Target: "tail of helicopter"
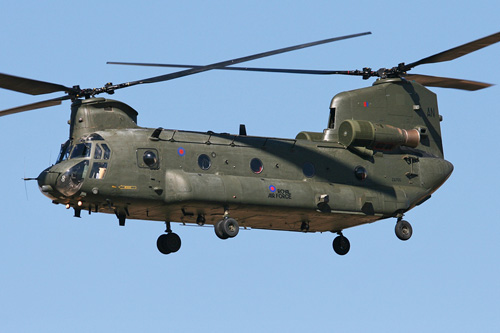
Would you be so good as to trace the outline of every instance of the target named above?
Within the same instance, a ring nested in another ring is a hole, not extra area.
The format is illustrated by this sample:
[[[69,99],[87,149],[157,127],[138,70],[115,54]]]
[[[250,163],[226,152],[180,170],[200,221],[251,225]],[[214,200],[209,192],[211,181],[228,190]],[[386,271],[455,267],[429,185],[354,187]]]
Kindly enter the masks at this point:
[[[407,152],[412,152],[416,148],[428,155],[443,158],[444,156],[441,136],[440,123],[442,118],[439,114],[436,94],[417,83],[398,78],[379,79],[370,87],[340,93],[332,99],[330,107],[330,115],[327,128],[324,132],[323,140],[340,142],[347,146],[362,146],[382,151],[390,151],[399,146]]]

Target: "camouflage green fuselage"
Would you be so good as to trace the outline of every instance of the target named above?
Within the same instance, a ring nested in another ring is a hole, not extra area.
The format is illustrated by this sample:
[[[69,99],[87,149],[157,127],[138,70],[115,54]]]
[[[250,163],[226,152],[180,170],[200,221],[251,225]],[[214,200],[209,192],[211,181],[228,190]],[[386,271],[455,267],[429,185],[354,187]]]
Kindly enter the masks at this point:
[[[42,191],[57,203],[67,204],[78,209],[117,214],[133,219],[195,223],[201,215],[208,224],[214,224],[228,213],[244,227],[300,231],[304,222],[308,223],[309,231],[336,231],[385,218],[398,216],[426,200],[450,176],[453,166],[443,159],[437,105],[434,94],[417,84],[391,81],[355,91],[340,94],[332,100],[330,126],[322,133],[301,132],[295,139],[284,139],[241,135],[194,132],[137,127],[134,110],[120,102],[101,99],[91,99],[74,103],[71,122],[70,141],[73,146],[80,142],[89,142],[87,155],[65,159],[43,172],[39,179],[40,186],[47,185]],[[408,129],[424,128],[421,143],[415,148],[398,146],[386,151],[365,147],[346,147],[338,142],[338,128],[341,121],[359,118]],[[82,161],[81,179],[75,194],[63,195],[57,187],[63,174]],[[104,144],[111,150],[110,156],[105,160],[97,152]],[[96,141],[87,140],[91,133],[102,138]],[[396,96],[393,104],[389,94]],[[358,115],[365,111],[364,119]]]

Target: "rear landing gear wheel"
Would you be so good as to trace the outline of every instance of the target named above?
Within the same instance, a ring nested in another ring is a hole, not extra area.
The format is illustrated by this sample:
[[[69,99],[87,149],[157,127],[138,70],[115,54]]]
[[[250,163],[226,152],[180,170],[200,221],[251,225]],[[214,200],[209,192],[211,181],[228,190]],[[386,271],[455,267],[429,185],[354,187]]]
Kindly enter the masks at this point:
[[[235,219],[231,218],[223,218],[225,219],[219,221],[214,225],[214,229],[217,236],[221,239],[233,238],[237,235],[239,231],[239,227],[238,223]]]
[[[395,230],[396,236],[401,240],[405,241],[409,239],[412,235],[412,228],[410,223],[404,220],[400,220],[396,223]]]
[[[181,245],[181,240],[179,236],[177,234],[173,233],[166,233],[168,234],[163,234],[158,237],[157,243],[157,247],[159,251],[163,254],[175,253],[176,252],[180,249]]]
[[[341,234],[340,235],[336,237],[333,241],[333,248],[335,252],[339,255],[344,255],[348,253],[350,249],[350,243],[348,239]]]

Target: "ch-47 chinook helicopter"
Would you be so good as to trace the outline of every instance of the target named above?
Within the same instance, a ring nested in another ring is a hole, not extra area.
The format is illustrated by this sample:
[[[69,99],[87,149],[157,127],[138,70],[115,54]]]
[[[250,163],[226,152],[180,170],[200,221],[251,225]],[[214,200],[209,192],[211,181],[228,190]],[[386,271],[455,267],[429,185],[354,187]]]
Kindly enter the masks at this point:
[[[114,63],[121,64],[189,68],[178,72],[116,85],[109,83],[100,88],[82,89],[78,86],[69,87],[0,73],[0,87],[33,95],[63,91],[65,96],[1,111],[0,116],[61,104],[63,100],[72,100],[69,139],[63,144],[56,164],[47,168],[36,178],[41,192],[55,203],[74,209],[74,215],[79,218],[82,211],[116,214],[120,225],[125,225],[126,218],[166,222],[166,233],[158,237],[157,246],[162,254],[177,252],[181,245],[180,237],[171,230],[171,222],[214,226],[216,235],[222,239],[236,237],[240,227],[305,232],[331,232],[339,234],[332,242],[336,254],[345,255],[350,249],[349,241],[342,233],[344,229],[392,217],[396,218],[395,234],[402,240],[408,240],[412,234],[412,226],[402,218],[406,212],[428,200],[452,173],[453,165],[444,159],[436,94],[423,86],[429,86],[473,90],[487,88],[490,84],[464,80],[406,73],[418,65],[451,60],[500,41],[500,32],[408,64],[402,63],[390,69],[345,71],[226,67],[247,61],[317,45],[370,34],[366,32],[303,44],[204,66],[132,63]],[[301,132],[293,139],[248,136],[243,125],[238,134],[185,131],[138,127],[136,110],[119,101],[94,97],[102,93],[114,94],[115,90],[140,84],[160,82],[215,69],[311,74],[340,74],[379,78],[369,87],[339,93],[332,99],[327,127],[323,132]]]

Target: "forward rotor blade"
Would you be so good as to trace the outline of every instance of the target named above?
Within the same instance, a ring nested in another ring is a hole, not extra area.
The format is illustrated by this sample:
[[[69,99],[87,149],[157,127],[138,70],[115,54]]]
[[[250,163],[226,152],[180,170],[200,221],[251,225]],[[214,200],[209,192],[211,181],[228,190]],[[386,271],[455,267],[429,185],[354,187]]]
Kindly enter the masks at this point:
[[[230,67],[215,68],[218,70],[230,70],[243,71],[266,72],[282,73],[301,74],[311,74],[324,75],[339,74],[343,74],[348,71],[324,70],[315,70],[293,69],[264,68],[248,67],[234,67],[232,66]],[[149,63],[120,62],[107,62],[107,64],[122,65],[142,66],[153,67],[159,67],[182,68],[199,68],[204,66],[196,65],[167,64]]]
[[[409,74],[404,76],[408,80],[412,80],[417,82],[425,86],[439,87],[446,88],[451,88],[472,91],[478,90],[492,86],[492,84],[474,81],[458,79],[452,78],[440,77],[417,74]]]
[[[0,117],[8,115],[22,112],[32,110],[48,107],[58,105],[60,105],[64,99],[65,100],[72,98],[69,96],[64,96],[57,98],[48,100],[34,103],[9,109],[4,110],[0,111]]]
[[[34,95],[38,95],[45,94],[62,91],[70,93],[76,91],[72,88],[67,87],[58,84],[30,79],[26,78],[19,77],[7,74],[0,73],[0,88],[6,89],[23,93]]]
[[[500,41],[500,32],[479,39],[436,54],[406,65],[404,69],[408,70],[422,64],[435,63],[439,62],[443,62],[455,59],[485,47],[491,45]]]
[[[355,34],[322,40],[279,49],[271,51],[229,60],[208,65],[168,74],[145,79],[111,86],[108,87],[108,90],[113,90],[139,84],[160,82],[174,79],[198,73],[214,69],[222,68],[228,66],[265,57],[279,54],[296,50],[332,42],[347,39],[371,34],[371,32],[365,32],[363,33]]]

